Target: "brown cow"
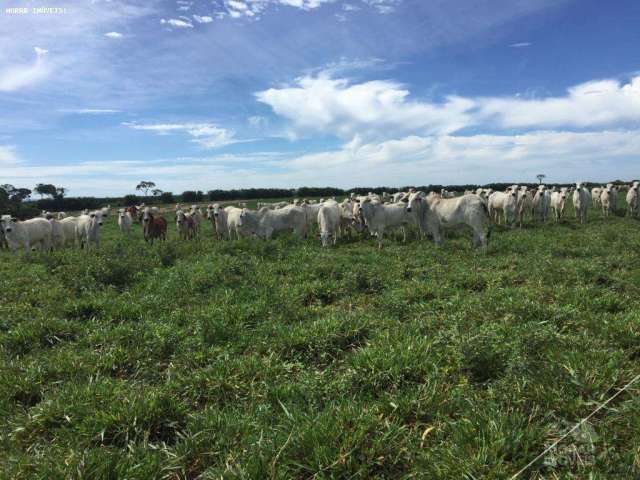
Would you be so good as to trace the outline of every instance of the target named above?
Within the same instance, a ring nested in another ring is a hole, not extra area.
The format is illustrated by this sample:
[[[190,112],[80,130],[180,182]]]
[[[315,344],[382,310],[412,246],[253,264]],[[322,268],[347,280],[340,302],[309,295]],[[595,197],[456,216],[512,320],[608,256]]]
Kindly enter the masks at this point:
[[[144,208],[143,221],[144,237],[146,241],[149,241],[153,244],[154,239],[166,240],[167,224],[166,220],[162,217],[155,217],[149,207]]]
[[[126,210],[131,216],[132,219],[137,222],[140,223],[139,211],[137,207],[135,206],[129,206]]]

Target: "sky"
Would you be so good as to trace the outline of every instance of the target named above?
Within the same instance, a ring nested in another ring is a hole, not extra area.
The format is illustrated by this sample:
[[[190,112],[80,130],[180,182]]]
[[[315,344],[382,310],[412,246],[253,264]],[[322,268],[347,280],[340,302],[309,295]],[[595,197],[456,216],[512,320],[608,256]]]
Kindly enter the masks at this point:
[[[129,194],[140,180],[154,181],[163,191],[315,186],[352,187],[535,181],[540,172],[551,182],[630,180],[640,175],[640,2],[575,0],[152,0],[145,1],[103,0],[34,2],[8,0],[0,8],[0,182],[31,189],[37,182],[66,187],[71,196]]]

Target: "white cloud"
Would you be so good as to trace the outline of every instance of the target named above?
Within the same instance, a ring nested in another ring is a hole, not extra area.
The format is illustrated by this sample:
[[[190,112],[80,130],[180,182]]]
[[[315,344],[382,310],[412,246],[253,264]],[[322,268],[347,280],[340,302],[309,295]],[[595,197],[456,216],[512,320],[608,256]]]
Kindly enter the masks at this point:
[[[16,65],[10,66],[0,73],[0,92],[10,92],[29,87],[47,78],[51,72],[52,68],[47,62],[45,58],[49,51],[39,47],[33,47],[36,57],[34,61],[28,64]]]
[[[110,38],[114,39],[118,39],[123,37],[123,34],[119,33],[120,32],[110,31],[112,32],[105,33],[104,36]]]
[[[521,42],[519,43],[515,43],[508,45],[511,48],[519,48],[528,47],[532,45],[532,43],[530,42]]]
[[[248,10],[250,8],[246,4],[241,1],[235,0],[228,0],[226,5],[230,8],[237,10],[242,11]]]
[[[362,0],[367,4],[375,9],[378,13],[383,14],[389,14],[394,12],[396,7],[400,2],[400,0]]]
[[[18,160],[17,156],[15,152],[15,147],[10,145],[0,145],[0,165],[6,166],[18,164]]]
[[[581,132],[541,131],[519,135],[425,136],[414,135],[378,142],[364,143],[357,138],[337,150],[301,155],[291,155],[280,152],[259,152],[247,154],[225,154],[199,158],[187,157],[140,161],[90,161],[73,164],[28,165],[20,163],[10,168],[3,177],[4,181],[17,185],[31,185],[38,182],[49,182],[71,188],[75,195],[98,195],[131,193],[137,181],[152,172],[152,178],[163,190],[178,192],[185,190],[219,188],[310,186],[334,185],[340,187],[385,185],[392,186],[435,184],[487,183],[493,181],[535,181],[536,173],[545,172],[549,181],[567,182],[585,180],[602,182],[613,179],[637,177],[637,159],[640,154],[640,130]],[[178,132],[174,124],[139,126],[154,127],[151,131]],[[16,156],[10,147],[9,158],[13,160]]]
[[[346,187],[369,185],[388,185],[392,186],[437,183],[450,184],[459,183],[484,183],[492,181],[533,181],[540,170],[546,172],[550,181],[572,182],[580,179],[603,181],[610,177],[602,177],[603,166],[616,178],[637,176],[634,159],[640,154],[640,130],[624,131],[581,132],[541,131],[517,135],[483,135],[463,136],[441,135],[425,137],[413,135],[383,142],[363,143],[357,138],[346,144],[339,150],[307,154],[282,163],[283,168],[287,168],[289,178],[295,178],[298,185],[315,185],[328,184]]]
[[[248,123],[251,127],[261,129],[266,127],[268,123],[268,119],[262,116],[255,115],[257,116],[251,116],[247,119]]]
[[[292,121],[295,129],[304,132],[320,132],[336,135],[342,138],[352,138],[356,133],[365,138],[379,138],[411,133],[429,134],[453,132],[471,123],[469,110],[475,106],[472,100],[451,96],[442,103],[432,103],[409,100],[409,91],[393,81],[372,81],[354,84],[345,79],[334,79],[321,74],[315,77],[309,76],[299,78],[294,86],[270,89],[256,93],[258,100],[270,106],[278,114]]]
[[[123,125],[136,130],[140,130],[151,131],[160,135],[167,135],[174,132],[184,132],[192,137],[192,141],[207,149],[213,149],[240,142],[235,137],[235,132],[222,128],[210,123],[154,124],[139,124],[131,122],[124,122]]]
[[[601,80],[588,82],[571,87],[565,96],[527,99],[516,97],[471,97],[449,96],[442,102],[412,100],[408,90],[396,82],[384,80],[353,83],[346,79],[331,78],[330,69],[315,76],[309,75],[297,79],[293,85],[256,92],[257,99],[271,107],[275,113],[291,121],[294,132],[301,133],[319,132],[350,140],[356,133],[366,140],[392,138],[412,134],[422,135],[452,133],[467,127],[481,125],[504,128],[548,129],[553,128],[592,128],[605,126],[637,124],[640,120],[640,75],[623,84],[616,80]]]
[[[640,76],[636,76],[624,85],[616,80],[600,80],[583,83],[570,88],[566,96],[537,99],[523,99],[511,97],[478,99],[480,110],[480,117],[495,122],[498,126],[512,128],[543,128],[564,127],[583,128],[619,124],[627,122],[634,123],[640,121]]]
[[[225,0],[224,4],[226,8],[226,14],[233,18],[252,17],[258,18],[268,8],[272,6],[285,6],[299,9],[309,11],[317,9],[323,5],[337,1],[335,0]]]
[[[161,24],[166,24],[176,28],[193,28],[193,24],[186,20],[182,19],[176,19],[172,18],[167,20],[167,19],[162,18],[160,21]]]
[[[314,9],[319,7],[327,3],[331,3],[335,0],[279,0],[280,4],[298,8],[306,10]]]
[[[210,16],[205,16],[193,15],[194,20],[199,23],[211,23],[213,20],[214,19]]]

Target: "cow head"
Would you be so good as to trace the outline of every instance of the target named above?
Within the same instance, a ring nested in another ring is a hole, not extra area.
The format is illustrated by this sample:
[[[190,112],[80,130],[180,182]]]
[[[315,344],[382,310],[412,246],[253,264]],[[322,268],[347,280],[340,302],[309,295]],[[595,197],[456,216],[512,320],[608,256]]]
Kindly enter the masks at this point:
[[[246,216],[247,214],[247,209],[243,208],[239,216],[238,224],[241,228],[244,225]]]
[[[422,205],[422,203],[424,200],[421,195],[420,195],[416,192],[414,192],[408,197],[407,202],[406,212],[410,213],[415,209]]]
[[[11,215],[4,215],[1,217],[0,224],[4,232],[9,233],[13,230],[13,226],[17,221],[18,220],[14,217],[9,216]]]
[[[144,224],[147,225],[153,220],[153,215],[149,207],[145,207],[143,213],[142,219]]]
[[[101,212],[97,211],[92,211],[94,212],[90,212],[89,216],[98,226],[102,226],[103,223],[102,216]]]

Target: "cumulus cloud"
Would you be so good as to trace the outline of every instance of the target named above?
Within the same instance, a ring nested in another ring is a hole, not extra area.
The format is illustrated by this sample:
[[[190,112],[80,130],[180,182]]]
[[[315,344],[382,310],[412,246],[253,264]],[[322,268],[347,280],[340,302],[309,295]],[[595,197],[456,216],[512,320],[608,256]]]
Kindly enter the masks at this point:
[[[47,62],[45,58],[49,50],[34,46],[35,58],[31,63],[10,66],[0,73],[0,92],[9,92],[32,86],[48,77],[52,70],[51,65]]]
[[[110,31],[112,32],[105,33],[104,36],[110,38],[114,39],[118,39],[123,37],[123,34],[119,33],[120,32]]]
[[[408,90],[396,82],[383,80],[354,83],[346,79],[333,78],[326,71],[315,76],[309,75],[297,79],[293,85],[256,92],[257,99],[271,107],[275,113],[291,121],[293,129],[300,132],[321,132],[348,139],[358,134],[366,138],[396,137],[403,134],[437,134],[452,133],[471,126],[484,125],[502,128],[546,129],[562,127],[569,128],[586,128],[628,124],[640,121],[640,75],[623,84],[616,80],[600,80],[587,82],[570,88],[565,96],[525,99],[514,96],[504,97],[473,97],[447,96],[443,102],[412,100]]]
[[[558,97],[524,99],[512,97],[478,99],[480,116],[494,122],[499,126],[513,128],[542,128],[565,127],[581,128],[594,127],[640,121],[640,76],[635,76],[626,85],[612,79],[592,81],[577,85],[568,89],[567,95]]]
[[[161,24],[165,24],[175,28],[193,28],[193,24],[188,20],[178,18],[178,19],[173,18],[167,19],[169,20],[163,18],[160,21]]]
[[[239,142],[235,137],[235,132],[217,126],[211,123],[182,123],[160,124],[139,124],[132,122],[124,122],[123,125],[136,130],[140,130],[151,131],[160,135],[166,135],[176,132],[184,132],[191,136],[193,142],[207,149],[213,149]]]
[[[418,132],[422,134],[448,133],[453,132],[471,123],[469,110],[475,106],[472,100],[451,96],[441,103],[422,102],[409,99],[409,91],[396,82],[388,81],[369,81],[357,84],[352,83],[345,79],[337,79],[321,74],[317,76],[307,76],[297,79],[296,85],[280,88],[273,88],[256,93],[257,100],[271,107],[274,112],[293,122],[294,128],[303,132],[320,132],[334,134],[343,138],[349,138],[356,134],[370,138]]]
[[[214,19],[210,16],[205,16],[193,15],[194,20],[199,23],[211,23],[213,20]]]

